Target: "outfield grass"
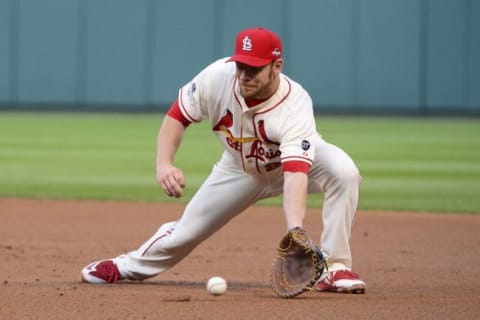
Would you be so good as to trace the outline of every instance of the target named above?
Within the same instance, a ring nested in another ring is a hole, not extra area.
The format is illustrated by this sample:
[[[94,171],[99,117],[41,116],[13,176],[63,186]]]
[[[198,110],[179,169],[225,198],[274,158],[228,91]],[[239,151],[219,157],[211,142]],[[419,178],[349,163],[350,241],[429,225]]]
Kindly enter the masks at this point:
[[[177,165],[183,169],[187,177],[187,196],[181,200],[173,200],[164,196],[155,181],[155,167],[156,135],[162,119],[161,114],[10,113],[4,111],[0,116],[0,197],[22,197],[162,201],[187,201],[208,174],[213,164],[221,155],[221,148],[211,133],[207,123],[190,126],[176,160]],[[362,183],[360,209],[373,209],[474,213],[480,213],[480,119],[418,118],[325,117],[318,119],[318,128],[325,138],[346,150],[357,163],[364,179]],[[310,199],[310,206],[320,206],[323,198],[313,195]],[[272,199],[261,203],[280,204],[281,199]]]

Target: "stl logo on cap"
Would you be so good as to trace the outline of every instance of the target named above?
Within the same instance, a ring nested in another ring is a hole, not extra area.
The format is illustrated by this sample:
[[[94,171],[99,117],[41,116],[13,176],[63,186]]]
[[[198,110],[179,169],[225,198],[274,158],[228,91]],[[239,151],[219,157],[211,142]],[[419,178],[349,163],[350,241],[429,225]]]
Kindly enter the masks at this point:
[[[255,67],[259,67],[264,66],[273,61],[281,59],[282,53],[282,42],[278,35],[267,29],[261,27],[245,29],[238,33],[235,42],[235,52],[226,62],[233,61]]]
[[[242,50],[247,51],[251,51],[252,49],[252,43],[251,39],[247,36],[245,36],[242,41]]]

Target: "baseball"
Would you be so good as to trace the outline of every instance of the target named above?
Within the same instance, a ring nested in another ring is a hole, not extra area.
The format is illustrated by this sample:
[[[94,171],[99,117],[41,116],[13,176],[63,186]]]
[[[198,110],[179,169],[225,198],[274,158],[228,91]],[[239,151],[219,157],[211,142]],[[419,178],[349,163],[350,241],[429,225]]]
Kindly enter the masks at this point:
[[[225,279],[221,277],[217,276],[210,278],[207,283],[207,290],[209,294],[216,296],[220,295],[226,292],[227,288],[227,283]]]

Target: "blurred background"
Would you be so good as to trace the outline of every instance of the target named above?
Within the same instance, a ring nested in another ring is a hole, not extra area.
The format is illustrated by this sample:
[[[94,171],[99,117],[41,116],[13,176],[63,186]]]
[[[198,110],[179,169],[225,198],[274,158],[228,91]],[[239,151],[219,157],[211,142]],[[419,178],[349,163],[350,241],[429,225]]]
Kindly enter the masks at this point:
[[[264,26],[277,32],[284,40],[285,72],[300,83],[310,92],[317,110],[335,113],[369,113],[435,115],[440,114],[471,115],[480,113],[480,1],[468,0],[201,0],[0,0],[0,108],[14,110],[26,109],[127,110],[132,111],[165,110],[175,98],[179,88],[212,60],[232,54],[236,33],[245,27]]]

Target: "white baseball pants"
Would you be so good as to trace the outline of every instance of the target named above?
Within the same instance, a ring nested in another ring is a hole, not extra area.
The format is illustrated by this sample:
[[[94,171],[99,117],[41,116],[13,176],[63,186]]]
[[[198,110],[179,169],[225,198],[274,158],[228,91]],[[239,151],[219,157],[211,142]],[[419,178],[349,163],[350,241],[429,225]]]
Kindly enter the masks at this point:
[[[137,250],[114,258],[123,277],[133,280],[141,280],[154,276],[171,268],[189,254],[194,248],[236,216],[259,200],[270,197],[281,195],[283,187],[283,174],[268,177],[248,175],[244,173],[240,166],[236,165],[226,151],[222,158],[214,167],[210,175],[187,205],[180,220],[163,224],[154,235]],[[320,241],[320,248],[327,256],[329,265],[343,265],[351,269],[352,261],[349,241],[358,201],[361,178],[358,170],[351,158],[342,150],[318,137],[315,149],[315,159],[309,174],[309,193],[325,193],[322,213],[323,215],[323,228]]]

